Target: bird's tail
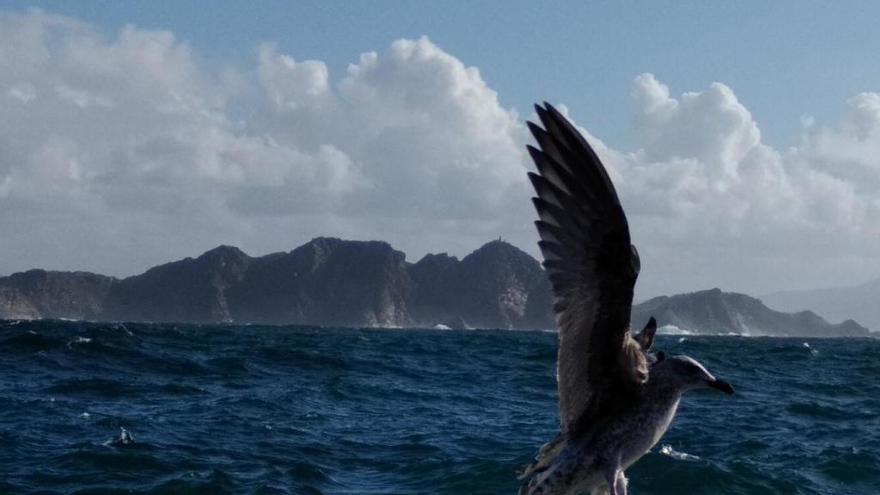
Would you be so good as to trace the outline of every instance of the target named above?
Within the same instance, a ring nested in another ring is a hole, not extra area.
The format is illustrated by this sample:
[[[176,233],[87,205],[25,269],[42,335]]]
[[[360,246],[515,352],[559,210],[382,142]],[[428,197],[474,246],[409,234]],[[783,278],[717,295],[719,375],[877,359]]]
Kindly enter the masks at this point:
[[[518,495],[528,495],[541,477],[540,475],[549,469],[565,447],[567,442],[565,436],[561,433],[553,439],[542,446],[531,463],[521,467],[518,471],[518,479],[523,480],[530,479],[530,482],[523,484]]]
[[[544,444],[539,450],[534,459],[530,464],[522,466],[518,471],[518,479],[522,480],[533,476],[547,469],[563,449],[565,445],[565,438],[561,433],[552,440]]]

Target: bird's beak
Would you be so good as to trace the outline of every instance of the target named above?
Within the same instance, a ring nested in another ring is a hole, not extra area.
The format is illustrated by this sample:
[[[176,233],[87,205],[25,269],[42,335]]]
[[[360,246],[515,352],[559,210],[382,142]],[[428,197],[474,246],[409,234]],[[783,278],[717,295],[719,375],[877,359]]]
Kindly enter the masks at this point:
[[[707,381],[707,385],[711,388],[713,388],[722,392],[729,395],[734,394],[734,389],[728,382],[721,380],[717,379],[713,381]]]

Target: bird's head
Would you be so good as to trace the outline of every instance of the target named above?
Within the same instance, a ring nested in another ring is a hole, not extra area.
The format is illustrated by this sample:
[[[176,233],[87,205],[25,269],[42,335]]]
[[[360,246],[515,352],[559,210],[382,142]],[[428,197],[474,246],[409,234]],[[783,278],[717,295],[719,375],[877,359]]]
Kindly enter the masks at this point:
[[[682,355],[666,358],[656,365],[665,368],[665,373],[671,380],[677,386],[683,391],[705,388],[711,388],[729,394],[734,394],[734,389],[730,384],[713,376],[706,368],[695,360],[687,356]]]

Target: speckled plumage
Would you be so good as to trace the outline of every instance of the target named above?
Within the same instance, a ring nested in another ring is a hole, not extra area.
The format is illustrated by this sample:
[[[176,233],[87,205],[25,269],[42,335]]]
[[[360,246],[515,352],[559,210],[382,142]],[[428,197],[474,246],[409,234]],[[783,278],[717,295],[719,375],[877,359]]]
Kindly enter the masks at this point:
[[[656,444],[665,432],[674,417],[682,392],[673,382],[664,378],[662,373],[653,373],[632,405],[612,417],[565,441],[566,445],[548,469],[534,478],[531,487],[527,486],[521,493],[532,495],[564,495],[589,492],[606,484],[606,471],[618,469],[625,470]]]
[[[593,149],[567,119],[549,104],[535,107],[544,128],[528,123],[540,148],[528,147],[539,173],[528,174],[538,196],[533,199],[539,218],[536,223],[541,239],[539,243],[555,297],[554,309],[559,332],[558,371],[560,434],[540,449],[535,461],[521,472],[520,479],[529,480],[520,491],[520,495],[576,495],[589,492],[627,495],[624,471],[659,441],[673,419],[682,393],[690,389],[712,387],[732,394],[732,387],[712,376],[702,365],[684,355],[667,359],[649,353],[656,330],[656,322],[652,317],[646,329],[634,336],[629,329],[634,285],[640,269],[639,253],[631,243],[628,222],[608,173]]]

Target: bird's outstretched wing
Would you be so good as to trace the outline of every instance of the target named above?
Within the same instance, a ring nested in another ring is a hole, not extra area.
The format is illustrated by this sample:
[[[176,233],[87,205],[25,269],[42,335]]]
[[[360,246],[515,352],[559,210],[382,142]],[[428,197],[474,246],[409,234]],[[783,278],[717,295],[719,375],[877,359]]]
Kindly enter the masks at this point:
[[[540,148],[527,147],[539,171],[528,175],[538,196],[533,199],[539,218],[536,223],[541,240],[539,244],[555,297],[554,308],[559,335],[557,372],[562,432],[571,434],[624,406],[630,394],[647,379],[648,368],[642,349],[629,332],[633,290],[640,266],[638,254],[631,242],[627,220],[613,185],[603,165],[592,148],[568,120],[552,106],[546,103],[535,107],[544,129],[530,122],[529,127]]]

